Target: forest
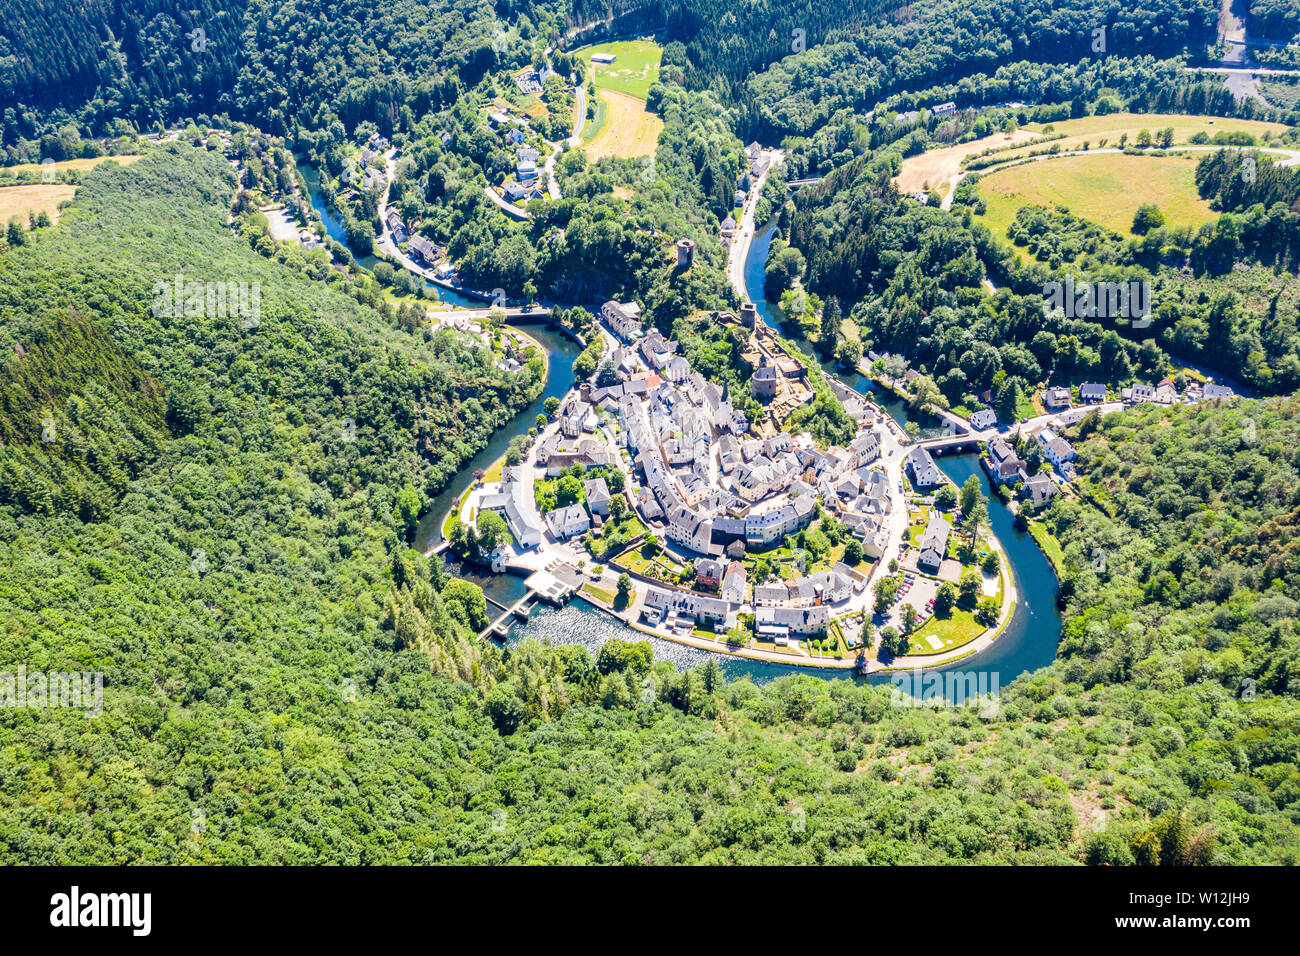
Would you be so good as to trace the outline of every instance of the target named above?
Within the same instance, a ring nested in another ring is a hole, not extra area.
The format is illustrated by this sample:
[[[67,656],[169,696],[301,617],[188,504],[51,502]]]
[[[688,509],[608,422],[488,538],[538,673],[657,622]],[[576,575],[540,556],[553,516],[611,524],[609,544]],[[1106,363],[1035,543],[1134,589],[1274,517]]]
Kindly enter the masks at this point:
[[[96,170],[62,224],[0,258],[5,290],[0,329],[33,363],[5,394],[6,476],[39,460],[104,497],[105,513],[78,515],[56,496],[53,512],[9,497],[0,506],[4,656],[37,666],[104,669],[105,712],[0,710],[0,847],[12,862],[932,862],[1295,862],[1300,791],[1294,702],[1297,476],[1296,400],[1186,411],[1169,424],[1148,411],[1080,426],[1089,491],[1105,509],[1058,503],[1045,518],[1066,548],[1066,636],[1060,661],[1004,690],[1001,714],[890,707],[889,688],[807,677],[725,682],[714,665],[680,673],[636,644],[609,643],[594,661],[584,649],[528,643],[506,653],[467,637],[485,618],[482,593],[402,546],[410,513],[444,465],[434,448],[471,450],[480,439],[453,431],[513,402],[483,403],[456,390],[494,377],[448,340],[412,335],[319,281],[258,255],[221,225],[228,180],[219,157],[180,145],[129,168]],[[261,324],[253,331],[200,318],[155,319],[147,307],[152,270],[245,276],[263,282]],[[75,446],[35,451],[38,395]],[[457,414],[434,418],[424,407],[431,386]],[[104,452],[70,472],[82,435]],[[1105,577],[1092,572],[1091,544],[1113,549]],[[56,386],[47,370],[61,351],[75,371]],[[1253,680],[1257,698],[1238,697],[1241,680]],[[125,374],[144,388],[113,386]],[[355,441],[339,425],[354,417]]]
[[[765,200],[780,229],[768,278],[775,295],[802,279],[822,350],[839,355],[835,318],[855,320],[868,347],[906,353],[935,403],[964,404],[985,388],[1008,416],[1041,380],[1154,381],[1187,357],[1228,369],[1267,398],[1090,416],[1065,433],[1079,451],[1077,495],[1056,498],[1034,525],[1059,541],[1063,641],[1051,666],[1005,679],[997,709],[899,707],[888,685],[812,676],[727,680],[715,662],[680,672],[639,640],[609,641],[598,652],[528,640],[510,649],[474,639],[489,614],[482,590],[411,548],[423,506],[543,384],[535,362],[509,374],[455,333],[429,331],[354,264],[277,249],[219,151],[188,135],[126,168],[109,161],[88,172],[57,224],[7,234],[0,256],[0,657],[31,669],[103,671],[104,712],[0,707],[0,858],[13,863],[705,863],[1300,864],[1300,544],[1300,397],[1294,283],[1295,177],[1260,157],[1206,152],[1195,183],[1217,218],[1196,232],[1154,227],[1132,242],[1102,233],[1061,209],[1031,208],[1013,226],[1034,262],[970,219],[979,197],[964,189],[950,212],[900,197],[890,181],[904,155],[1016,123],[1134,108],[1246,114],[1219,85],[1181,75],[1172,57],[1208,43],[1216,9],[1205,0],[1134,5],[948,0],[925,6],[768,0],[741,14],[712,0],[493,4],[279,0],[88,0],[77,12],[51,0],[18,0],[0,27],[0,133],[7,163],[84,156],[107,147],[90,139],[223,115],[251,178],[287,184],[299,148],[331,174],[360,131],[382,131],[404,147],[394,203],[480,282],[563,297],[636,296],[700,371],[744,394],[736,340],[712,315],[735,305],[717,236],[749,138],[786,139],[792,175],[825,175],[820,183]],[[518,224],[485,207],[481,187],[505,160],[478,116],[506,71],[609,12],[627,29],[662,29],[664,65],[648,104],[665,122],[653,163],[566,155],[557,168],[566,197]],[[1042,311],[1042,283],[1065,267],[1156,282],[1156,337]],[[181,279],[256,288],[253,314],[157,308],[155,288]],[[798,424],[841,442],[853,427],[810,361],[817,397]],[[949,98],[990,108],[953,123],[896,115]],[[673,269],[668,246],[683,234],[698,242],[694,267]],[[1091,59],[1091,23],[1104,26],[1113,57]],[[374,231],[362,206],[349,228]]]

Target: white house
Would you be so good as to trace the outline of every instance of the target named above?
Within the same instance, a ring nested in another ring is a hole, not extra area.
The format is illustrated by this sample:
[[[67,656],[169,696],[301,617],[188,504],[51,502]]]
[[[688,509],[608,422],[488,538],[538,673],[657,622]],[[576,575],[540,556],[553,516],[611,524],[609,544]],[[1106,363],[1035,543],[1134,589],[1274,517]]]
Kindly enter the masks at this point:
[[[1101,403],[1105,401],[1106,397],[1106,385],[1099,383],[1084,383],[1079,386],[1079,394],[1081,402],[1090,403]]]
[[[823,633],[829,625],[829,609],[823,605],[800,608],[788,607],[760,607],[755,610],[755,627],[771,626],[777,628],[785,628],[789,634],[809,635]]]
[[[545,519],[551,532],[557,539],[566,540],[587,531],[590,527],[590,520],[586,510],[580,505],[574,504],[562,508],[558,508],[546,514]]]
[[[970,418],[971,427],[977,430],[982,430],[993,427],[997,424],[997,417],[995,412],[991,409],[980,409],[972,414]]]
[[[936,510],[932,510],[920,544],[920,553],[918,567],[936,574],[945,555],[947,542],[951,528],[950,524]]]
[[[747,581],[747,575],[743,565],[737,561],[732,561],[729,565],[721,585],[721,597],[730,603],[737,604],[743,603],[745,596]]]
[[[669,590],[653,587],[647,589],[645,603],[651,607],[657,608],[666,614],[674,611],[680,615],[716,624],[725,622],[730,612],[728,601],[688,591]]]
[[[1051,429],[1046,427],[1037,431],[1035,437],[1046,458],[1059,467],[1069,461],[1073,461],[1076,457],[1075,451],[1069,442],[1060,437]]]
[[[542,542],[542,530],[533,522],[532,511],[526,500],[533,495],[531,483],[523,480],[518,468],[504,468],[500,495],[487,496],[482,503],[483,508],[494,511],[503,515],[514,541],[522,548],[533,548]]]
[[[906,466],[911,478],[912,483],[917,489],[942,485],[945,480],[942,473],[927,450],[918,446],[913,449],[907,459]]]

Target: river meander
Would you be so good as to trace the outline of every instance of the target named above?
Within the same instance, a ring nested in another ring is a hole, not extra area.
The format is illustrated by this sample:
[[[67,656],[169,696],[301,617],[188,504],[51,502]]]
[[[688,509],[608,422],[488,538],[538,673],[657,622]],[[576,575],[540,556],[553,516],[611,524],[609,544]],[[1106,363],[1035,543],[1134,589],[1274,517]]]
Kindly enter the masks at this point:
[[[1020,674],[1051,663],[1061,634],[1061,619],[1056,607],[1057,583],[1049,563],[1028,534],[1015,530],[1013,513],[999,500],[975,454],[937,457],[940,468],[960,486],[971,474],[979,476],[989,500],[989,525],[1003,547],[1016,580],[1018,603],[1006,629],[989,648],[939,670],[958,670],[988,675],[985,679],[1004,686]],[[587,647],[594,657],[602,644],[613,638],[649,641],[657,659],[672,661],[679,668],[700,666],[712,655],[730,679],[745,675],[761,683],[789,673],[803,673],[828,679],[890,681],[892,674],[876,674],[866,678],[851,676],[846,671],[776,664],[713,653],[634,631],[578,597],[565,608],[535,607],[527,621],[513,625],[506,641],[513,646],[528,636]],[[474,471],[487,468],[504,453],[511,438],[529,429],[547,397],[564,395],[573,384],[572,362],[581,349],[577,342],[553,325],[526,325],[526,331],[548,351],[549,377],[543,393],[494,435],[485,448],[467,463],[430,506],[417,529],[416,547],[424,551],[440,542],[440,525],[456,499],[472,485]],[[448,564],[454,574],[481,585],[488,596],[501,605],[510,605],[524,595],[523,579],[510,574],[494,575],[449,557]],[[764,320],[775,326],[780,322],[777,307],[762,301],[762,274],[772,229],[761,229],[751,246],[745,270],[746,285]],[[905,403],[881,391],[862,375],[841,375],[827,367],[826,371],[872,398],[901,424],[909,420],[910,412]],[[920,418],[921,427],[931,424]]]

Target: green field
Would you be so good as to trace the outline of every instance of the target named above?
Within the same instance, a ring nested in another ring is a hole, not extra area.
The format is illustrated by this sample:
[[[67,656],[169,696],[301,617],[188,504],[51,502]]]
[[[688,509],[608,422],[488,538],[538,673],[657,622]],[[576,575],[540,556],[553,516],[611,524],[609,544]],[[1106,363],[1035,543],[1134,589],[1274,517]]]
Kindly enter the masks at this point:
[[[650,86],[658,79],[662,48],[650,39],[604,43],[582,48],[574,53],[587,64],[588,73],[598,90],[607,90],[623,93],[643,100],[647,98]],[[590,58],[593,53],[612,53],[618,58],[614,64],[592,64]]]
[[[1137,207],[1155,202],[1171,226],[1187,225],[1195,228],[1217,216],[1198,195],[1193,178],[1198,156],[1142,156],[1106,153],[1040,160],[1000,170],[980,179],[979,192],[986,205],[985,212],[975,218],[1004,240],[1018,210],[1025,205],[1064,206],[1073,214],[1128,237]]]

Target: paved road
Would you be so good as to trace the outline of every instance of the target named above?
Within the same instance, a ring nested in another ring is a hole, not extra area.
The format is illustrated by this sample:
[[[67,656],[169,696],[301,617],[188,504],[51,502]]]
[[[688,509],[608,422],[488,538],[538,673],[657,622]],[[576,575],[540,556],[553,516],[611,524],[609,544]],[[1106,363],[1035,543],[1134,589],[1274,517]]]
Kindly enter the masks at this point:
[[[586,96],[585,89],[579,84],[575,89],[574,126],[573,131],[568,140],[568,144],[575,148],[581,144],[581,134],[586,124]]]
[[[527,220],[531,218],[528,212],[520,207],[510,203],[489,186],[484,186],[483,190],[485,194],[491,200],[509,216],[519,220]]]
[[[749,297],[744,285],[744,273],[745,263],[755,230],[754,215],[757,202],[762,193],[763,187],[771,170],[783,160],[785,154],[779,149],[764,151],[770,160],[767,170],[756,181],[743,208],[742,215],[729,250],[728,267],[728,279],[742,302],[748,301]]]

